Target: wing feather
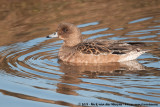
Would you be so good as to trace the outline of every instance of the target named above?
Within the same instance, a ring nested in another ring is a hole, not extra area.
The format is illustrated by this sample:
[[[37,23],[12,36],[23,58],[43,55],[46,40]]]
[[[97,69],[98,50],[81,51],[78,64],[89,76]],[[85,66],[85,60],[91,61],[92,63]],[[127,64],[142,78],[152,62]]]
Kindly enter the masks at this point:
[[[110,54],[108,53],[117,54],[125,54],[130,52],[134,50],[140,51],[142,49],[138,48],[140,46],[135,43],[129,43],[113,40],[88,40],[90,41],[85,41],[77,45],[76,46],[76,50],[77,50],[82,53],[85,54],[92,54],[96,55],[103,54]],[[140,44],[142,43],[137,43]]]

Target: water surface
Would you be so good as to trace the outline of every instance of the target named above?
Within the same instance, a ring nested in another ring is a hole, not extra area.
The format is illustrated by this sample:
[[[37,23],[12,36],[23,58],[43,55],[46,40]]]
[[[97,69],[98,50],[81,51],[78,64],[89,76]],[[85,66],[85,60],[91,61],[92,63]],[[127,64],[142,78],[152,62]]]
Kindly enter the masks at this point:
[[[41,107],[86,106],[92,106],[98,104],[102,106],[115,106],[116,104],[126,106],[134,106],[138,105],[145,106],[160,106],[160,11],[160,1],[153,0],[151,1],[142,0],[126,1],[127,0],[115,1],[104,0],[96,1],[86,1],[80,0],[76,1],[72,0],[70,2],[64,1],[63,2],[49,0],[38,2],[29,0],[27,1],[2,1],[1,2],[0,31],[1,32],[0,49],[0,103],[2,107],[29,107],[36,106]],[[60,22],[69,22],[75,24],[82,32],[83,39],[108,39],[133,42],[135,41],[147,43],[147,46],[143,48],[151,50],[151,51],[140,56],[138,60],[120,63],[98,64],[90,64],[86,65],[80,64],[71,64],[58,61],[57,57],[58,51],[61,46],[63,41],[56,38],[52,39],[44,38],[48,35],[54,32]]]

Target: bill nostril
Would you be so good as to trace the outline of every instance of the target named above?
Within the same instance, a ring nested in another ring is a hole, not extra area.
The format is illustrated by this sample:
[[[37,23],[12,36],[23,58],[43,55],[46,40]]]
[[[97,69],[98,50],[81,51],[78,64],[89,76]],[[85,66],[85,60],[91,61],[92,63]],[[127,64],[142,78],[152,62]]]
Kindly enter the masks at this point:
[[[50,35],[46,36],[46,38],[51,38],[48,36]]]

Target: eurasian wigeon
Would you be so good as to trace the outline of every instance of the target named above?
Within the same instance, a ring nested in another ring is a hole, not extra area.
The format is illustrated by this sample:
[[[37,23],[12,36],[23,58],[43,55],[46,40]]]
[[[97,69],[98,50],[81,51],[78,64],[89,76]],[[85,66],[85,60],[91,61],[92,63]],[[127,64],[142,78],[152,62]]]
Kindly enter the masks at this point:
[[[140,56],[142,54],[146,52],[145,50],[140,49],[140,46],[144,44],[140,42],[123,42],[116,40],[102,40],[98,39],[82,40],[81,32],[80,31],[75,25],[68,23],[61,23],[58,27],[57,32],[48,36],[46,36],[50,38],[57,37],[63,40],[64,42],[59,51],[58,56],[59,59],[66,62],[77,63],[100,63],[117,62],[121,62],[126,61],[133,60]]]

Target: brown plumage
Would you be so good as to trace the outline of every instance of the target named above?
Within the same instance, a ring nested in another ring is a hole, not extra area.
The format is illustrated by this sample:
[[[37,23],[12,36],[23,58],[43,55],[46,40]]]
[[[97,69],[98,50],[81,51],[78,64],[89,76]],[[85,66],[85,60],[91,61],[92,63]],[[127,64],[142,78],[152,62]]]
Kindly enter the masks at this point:
[[[63,23],[61,24],[60,24],[57,30],[57,33],[52,34],[54,35],[50,35],[47,37],[53,37],[58,36],[59,38],[64,40],[64,42],[61,48],[60,48],[58,56],[60,60],[67,62],[78,63],[99,63],[118,62],[127,61],[136,59],[137,57],[146,52],[139,48],[144,45],[144,43],[138,42],[128,42],[128,43],[115,40],[101,40],[97,39],[87,40],[82,40],[81,34],[79,29],[75,26],[72,24],[67,23]]]

